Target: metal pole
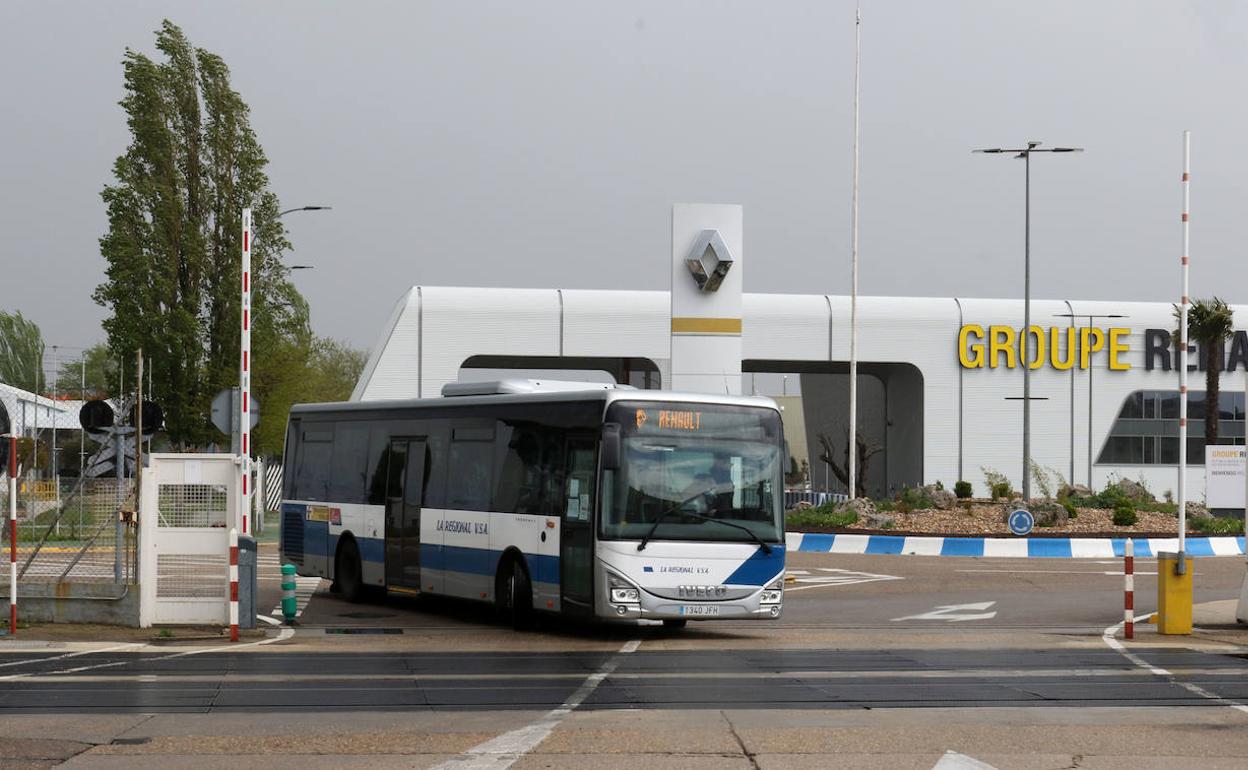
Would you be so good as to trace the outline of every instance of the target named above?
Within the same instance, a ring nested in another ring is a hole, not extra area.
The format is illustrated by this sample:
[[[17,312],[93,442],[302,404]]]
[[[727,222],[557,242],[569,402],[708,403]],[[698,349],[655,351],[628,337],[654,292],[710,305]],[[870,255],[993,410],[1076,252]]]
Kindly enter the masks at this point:
[[[1030,356],[1030,180],[1030,149],[1023,152],[1025,163],[1025,266],[1023,356],[1023,465],[1022,490],[1024,505],[1029,505],[1031,497],[1030,492]]]
[[[1088,378],[1088,419],[1087,442],[1088,446],[1087,467],[1088,488],[1091,492],[1095,489],[1093,478],[1093,379],[1094,366],[1089,355]],[[1088,321],[1089,335],[1092,327],[1093,320],[1090,316]]]
[[[848,495],[851,500],[856,497],[856,445],[857,423],[856,415],[857,397],[857,340],[856,311],[858,284],[859,154],[860,39],[861,21],[861,8],[856,6],[855,39],[854,97],[854,140],[852,174],[851,276],[850,360],[849,369],[849,443],[847,462]]]
[[[79,430],[80,455],[79,482],[81,485],[85,472],[85,452],[86,430]],[[78,517],[78,528],[75,534],[76,537],[82,532],[84,499],[85,495],[80,493],[78,497],[79,516]],[[84,404],[86,400],[85,381],[85,351],[81,360],[81,399]]]
[[[123,499],[124,467],[125,452],[124,447],[124,439],[118,425],[110,431],[113,438],[116,487],[115,493],[114,528],[114,582],[120,584],[122,580],[122,556],[120,546],[121,538],[120,505]]]
[[[54,484],[55,500],[57,511],[54,526],[55,533],[59,536],[60,520],[60,501],[59,470],[57,440],[57,418],[59,410],[57,406],[57,385],[55,374],[52,386],[52,404],[50,408],[50,413],[52,424],[51,463],[52,479]],[[54,373],[57,371],[57,345],[52,345]]]
[[[1189,285],[1189,220],[1190,198],[1190,131],[1185,130],[1183,134],[1183,171],[1181,180],[1182,194],[1182,251],[1181,262],[1182,284],[1179,325],[1180,341],[1178,355],[1178,363],[1180,402],[1179,431],[1179,467],[1177,483],[1178,497],[1178,556],[1176,570],[1177,574],[1184,574],[1186,570],[1185,554],[1187,445],[1187,415],[1188,395],[1187,388]]]
[[[16,435],[11,435],[7,438],[10,443],[9,460],[9,523],[10,549],[10,597],[9,636],[15,636],[17,628],[17,474],[17,442]]]
[[[51,462],[52,477],[56,486],[56,496],[59,510],[60,495],[59,488],[59,472],[57,438],[57,414],[59,410],[57,406],[57,383],[54,375],[52,394],[52,404],[51,411],[52,427]],[[54,373],[56,371],[58,346],[52,345]],[[59,533],[59,515],[57,521],[57,530]]]

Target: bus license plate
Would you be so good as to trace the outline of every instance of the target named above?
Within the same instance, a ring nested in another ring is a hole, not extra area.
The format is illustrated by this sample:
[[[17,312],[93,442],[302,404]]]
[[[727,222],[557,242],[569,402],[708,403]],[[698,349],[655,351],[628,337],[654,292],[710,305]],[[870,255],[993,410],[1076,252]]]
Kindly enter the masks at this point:
[[[716,605],[681,605],[681,614],[688,616],[716,616],[720,614],[720,607]]]

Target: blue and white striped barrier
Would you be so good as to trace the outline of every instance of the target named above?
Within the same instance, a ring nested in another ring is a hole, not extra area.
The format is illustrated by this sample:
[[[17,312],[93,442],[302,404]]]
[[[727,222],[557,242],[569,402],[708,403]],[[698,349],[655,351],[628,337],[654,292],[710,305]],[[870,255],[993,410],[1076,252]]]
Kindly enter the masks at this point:
[[[816,507],[828,502],[848,502],[848,495],[844,493],[801,491],[793,491],[785,490],[784,495],[784,509],[787,511],[795,509],[799,503],[804,502]]]
[[[1044,538],[952,537],[803,533],[786,533],[786,550],[795,552],[982,557],[997,558],[1119,558],[1123,556],[1126,538]],[[1242,556],[1245,552],[1245,537],[1187,537],[1186,542],[1187,554],[1193,557]],[[1176,552],[1178,548],[1177,538],[1132,538],[1136,557],[1153,557],[1159,552]]]

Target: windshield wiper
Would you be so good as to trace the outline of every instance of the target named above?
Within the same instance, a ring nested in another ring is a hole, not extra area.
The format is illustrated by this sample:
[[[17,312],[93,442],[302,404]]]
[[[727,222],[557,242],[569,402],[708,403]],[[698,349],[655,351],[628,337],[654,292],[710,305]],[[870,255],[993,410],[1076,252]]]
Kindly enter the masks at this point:
[[[684,505],[702,496],[715,491],[715,487],[712,487],[684,500],[660,514],[654,521],[650,529],[638,544],[637,550],[640,551],[644,549],[662,521],[672,514],[679,513],[703,521],[717,523],[744,531],[753,540],[761,546],[765,554],[770,555],[772,551],[771,547],[754,532],[746,526],[692,512],[680,510]]]
[[[683,506],[703,496],[714,492],[716,487],[711,487],[685,499],[668,508],[656,517],[646,535],[642,538],[637,547],[638,551],[644,550],[648,542],[657,529],[660,523],[668,517],[676,513],[680,513]],[[683,512],[687,515],[696,515],[688,512]]]

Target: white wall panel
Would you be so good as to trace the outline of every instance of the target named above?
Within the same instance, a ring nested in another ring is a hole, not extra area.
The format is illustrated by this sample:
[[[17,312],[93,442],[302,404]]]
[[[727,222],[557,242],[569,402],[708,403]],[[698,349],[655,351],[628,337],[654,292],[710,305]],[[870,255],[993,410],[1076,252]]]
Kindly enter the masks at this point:
[[[668,292],[563,290],[564,316],[563,354],[567,356],[622,357],[647,358],[657,362],[669,357],[670,303]]]
[[[457,381],[459,369],[465,360],[476,355],[559,356],[559,299],[557,290],[422,287],[423,337],[422,397],[439,396],[442,385]]]
[[[419,316],[420,289],[414,286],[397,302],[387,326],[383,330],[378,346],[374,348],[362,376],[351,396],[351,400],[399,399],[417,397],[420,367],[419,346],[420,335]]]
[[[743,358],[757,360],[827,360],[829,345],[829,310],[826,298],[821,295],[793,295],[745,294],[743,298]]]

